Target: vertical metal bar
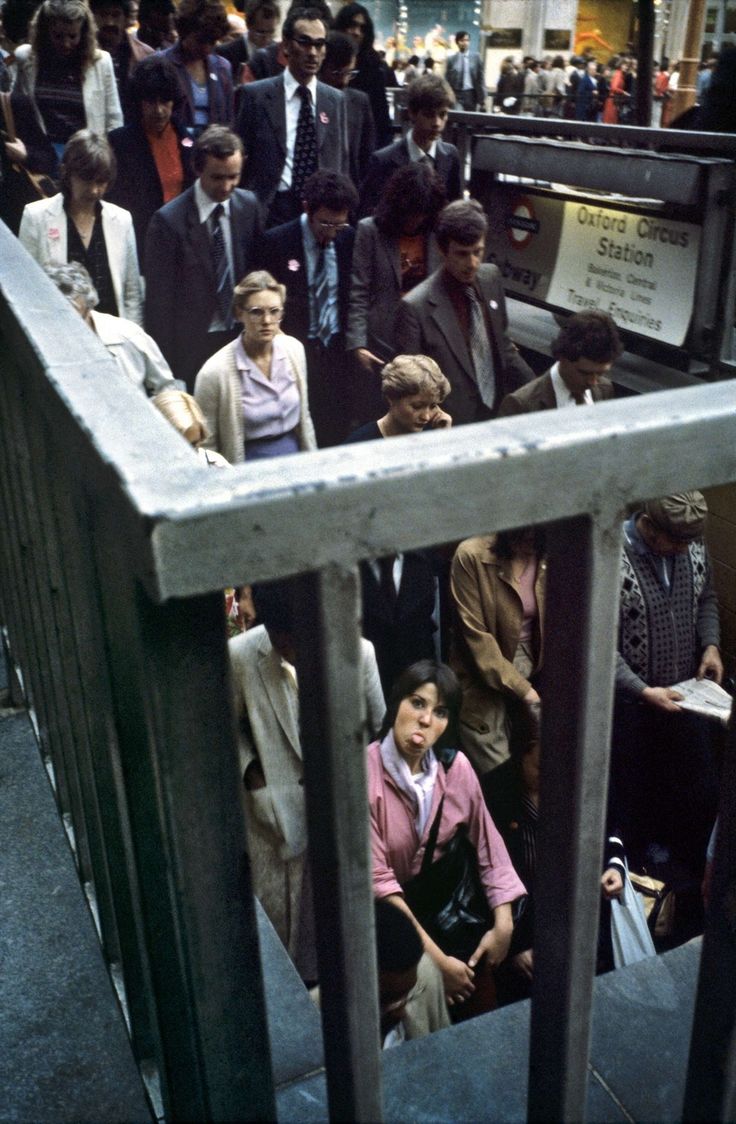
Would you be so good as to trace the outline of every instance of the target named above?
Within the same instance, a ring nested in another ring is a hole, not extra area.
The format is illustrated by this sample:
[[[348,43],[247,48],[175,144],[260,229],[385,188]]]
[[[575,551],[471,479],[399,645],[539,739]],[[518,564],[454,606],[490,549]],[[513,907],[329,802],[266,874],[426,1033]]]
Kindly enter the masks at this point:
[[[549,530],[550,571],[546,597],[541,783],[538,870],[535,886],[537,929],[530,1049],[529,1120],[581,1121],[585,1119],[592,991],[595,962],[608,775],[609,739],[619,598],[620,526],[615,522],[599,528],[585,517],[554,524]]]
[[[734,938],[734,891],[736,887],[736,724],[732,719],[723,771],[716,851],[702,951],[687,1075],[683,1120],[688,1121],[733,1121],[736,1117],[736,945]]]
[[[115,593],[105,600],[107,644],[110,652],[117,728],[137,862],[147,946],[161,1037],[159,1065],[166,1118],[174,1120],[226,1121],[272,1119],[275,1114],[265,1004],[256,925],[241,806],[222,595],[218,593],[155,606],[136,585],[119,549],[114,512],[102,512],[95,540],[96,561],[105,587]]]
[[[654,0],[639,0],[638,9],[639,21],[637,79],[635,94],[635,118],[638,125],[647,127],[651,124],[652,102],[652,85],[654,48],[655,16]]]
[[[339,1121],[377,1122],[383,1119],[375,942],[365,758],[366,726],[361,704],[364,696],[359,633],[359,578],[357,569],[332,567],[300,579],[297,645],[301,724],[309,830],[309,857],[314,889],[323,1026],[330,1118]]]

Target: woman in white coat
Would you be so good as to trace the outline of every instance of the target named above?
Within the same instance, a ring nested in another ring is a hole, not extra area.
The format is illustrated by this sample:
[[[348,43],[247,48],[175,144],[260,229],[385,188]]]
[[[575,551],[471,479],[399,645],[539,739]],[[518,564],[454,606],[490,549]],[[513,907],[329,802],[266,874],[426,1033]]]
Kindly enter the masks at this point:
[[[39,123],[56,149],[58,157],[70,137],[84,127],[102,135],[124,124],[111,56],[97,47],[94,18],[85,0],[43,0],[31,22],[29,43],[19,46],[15,53],[16,73],[14,89],[33,98]]]
[[[99,297],[98,311],[142,323],[142,290],[132,218],[129,212],[101,199],[115,176],[115,157],[106,139],[83,130],[71,137],[62,157],[59,194],[27,205],[24,209],[19,232],[20,241],[40,265],[59,265],[75,260],[87,269]]]

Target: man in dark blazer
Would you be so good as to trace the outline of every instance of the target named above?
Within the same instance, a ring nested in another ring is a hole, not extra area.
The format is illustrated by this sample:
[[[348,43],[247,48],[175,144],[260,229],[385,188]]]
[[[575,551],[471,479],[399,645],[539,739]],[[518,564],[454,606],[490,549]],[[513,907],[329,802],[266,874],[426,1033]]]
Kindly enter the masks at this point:
[[[209,126],[196,141],[193,148],[193,165],[197,178],[193,186],[155,213],[151,220],[146,239],[147,272],[146,276],[145,329],[154,337],[177,378],[183,379],[191,393],[197,372],[209,356],[234,338],[238,331],[230,310],[232,289],[255,265],[254,251],[262,233],[260,209],[253,193],[236,188],[242,172],[242,146],[238,137],[224,126]],[[218,242],[224,252],[218,255]]]
[[[303,194],[304,214],[290,222],[271,229],[263,236],[258,262],[287,288],[282,330],[302,341],[306,349],[309,403],[319,447],[339,444],[346,436],[350,426],[351,383],[345,353],[345,330],[348,312],[354,230],[349,224],[350,213],[357,207],[357,193],[348,177],[333,172],[317,171],[305,182]]]
[[[458,31],[454,37],[458,50],[456,54],[451,55],[447,61],[445,77],[455,95],[458,108],[468,111],[484,110],[485,106],[486,91],[483,75],[483,66],[479,53],[469,51],[470,38],[467,31]]]
[[[607,313],[595,310],[570,315],[550,348],[556,361],[551,369],[507,396],[502,402],[498,412],[499,417],[579,405],[590,405],[614,397],[614,387],[606,375],[623,349],[615,323]]]
[[[446,124],[449,110],[454,103],[454,94],[446,82],[436,74],[424,74],[409,85],[407,108],[412,127],[405,137],[375,152],[371,159],[365,179],[360,187],[361,205],[361,217],[372,215],[384,187],[393,171],[414,161],[423,161],[429,164],[444,184],[448,201],[460,198],[462,191],[459,155],[456,147],[442,140],[441,136]]]
[[[483,264],[487,226],[486,216],[478,202],[457,200],[442,211],[435,227],[435,234],[443,265],[401,299],[396,335],[404,352],[411,354],[426,354],[436,361],[453,388],[442,406],[451,415],[454,425],[481,421],[495,416],[498,404],[506,395],[532,379],[534,374],[508,336],[504,291],[499,270],[492,264]]]
[[[222,44],[216,48],[216,53],[229,61],[232,69],[233,81],[237,84],[240,79],[240,67],[248,61],[251,53],[266,47],[274,41],[276,28],[280,18],[280,7],[274,0],[247,0],[244,9],[244,15],[247,31],[235,39]]]
[[[371,105],[368,94],[350,86],[350,79],[355,70],[357,59],[357,47],[355,41],[344,32],[332,31],[327,34],[326,54],[320,73],[321,81],[341,92],[346,104],[347,131],[349,151],[349,173],[354,184],[359,185],[366,175],[370,159],[376,147],[376,133]]]
[[[319,169],[348,174],[348,154],[345,106],[341,93],[316,80],[324,57],[326,44],[326,29],[317,9],[297,8],[288,15],[282,28],[282,48],[287,58],[287,68],[281,75],[243,86],[240,96],[235,128],[244,143],[246,158],[243,186],[251,189],[259,199],[268,228],[297,217],[301,211],[301,190],[308,175]],[[312,111],[314,147],[299,143],[299,120],[303,104]]]

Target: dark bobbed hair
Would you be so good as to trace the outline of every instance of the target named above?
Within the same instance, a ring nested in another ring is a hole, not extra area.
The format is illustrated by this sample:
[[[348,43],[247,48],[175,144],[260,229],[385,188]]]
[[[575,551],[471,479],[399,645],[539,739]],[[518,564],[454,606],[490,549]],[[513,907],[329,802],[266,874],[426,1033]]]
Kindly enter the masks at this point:
[[[323,63],[323,69],[335,69],[344,67],[357,55],[357,44],[346,33],[333,30],[326,35],[327,43],[325,57]]]
[[[432,112],[444,109],[449,110],[455,103],[455,94],[447,82],[437,74],[424,74],[412,81],[408,88],[407,109],[410,114],[415,114],[422,111]]]
[[[423,945],[417,929],[407,914],[393,903],[384,898],[379,898],[374,901],[377,963],[379,972],[406,972],[417,965],[423,952]]]
[[[222,0],[180,0],[175,17],[175,26],[180,40],[193,32],[206,32],[211,38],[214,43],[225,37],[229,31],[226,10]]]
[[[453,201],[440,212],[435,227],[435,233],[439,247],[443,252],[447,251],[451,240],[465,246],[471,246],[487,235],[488,222],[482,207],[475,199]]]
[[[456,44],[460,38],[469,37],[469,32],[466,30],[460,30],[455,33],[454,37]]]
[[[50,29],[52,24],[58,22],[67,23],[81,21],[81,33],[80,42],[74,57],[69,61],[79,64],[82,74],[94,63],[98,51],[94,19],[86,0],[44,0],[37,9],[30,23],[29,34],[33,52],[38,60],[47,60],[54,57],[55,51],[50,39]]]
[[[212,156],[217,159],[225,159],[237,153],[243,154],[243,145],[240,137],[224,125],[210,125],[202,132],[193,145],[192,152],[193,169],[197,175],[203,171],[208,157]]]
[[[308,177],[303,186],[302,195],[308,215],[312,214],[321,207],[337,212],[345,211],[354,212],[357,208],[359,200],[358,193],[351,180],[346,176],[335,172],[324,170],[319,170]]]
[[[602,363],[613,362],[624,350],[614,321],[608,314],[599,310],[591,310],[570,315],[550,347],[552,355],[556,360],[562,358],[572,361],[576,361],[583,357]]]
[[[537,558],[543,557],[546,549],[546,534],[543,525],[536,525],[532,527],[523,527],[500,531],[495,537],[493,549],[497,559],[506,561],[510,561],[516,556],[518,544],[525,539],[529,532],[533,530],[533,549]]]
[[[109,186],[114,182],[116,174],[116,159],[113,151],[106,138],[87,129],[82,129],[72,135],[65,146],[60,164],[59,185],[64,198],[68,199],[71,194],[71,179],[73,175],[87,182],[107,181]]]
[[[132,102],[138,109],[143,102],[172,101],[176,107],[182,100],[176,69],[170,60],[157,53],[142,59],[135,67],[129,81],[128,92]]]
[[[335,18],[333,25],[335,30],[346,31],[356,15],[362,15],[366,22],[366,28],[359,52],[360,55],[374,48],[375,30],[372,18],[366,7],[360,3],[354,2],[342,7]]]
[[[431,683],[436,686],[438,696],[442,704],[447,707],[452,719],[456,717],[460,709],[462,693],[459,683],[454,671],[446,664],[427,659],[416,662],[399,674],[392,687],[379,737],[384,738],[393,727],[401,702],[412,695],[422,684]]]
[[[294,587],[292,582],[288,580],[281,580],[267,583],[252,585],[252,598],[259,622],[269,631],[294,635]]]
[[[331,26],[331,16],[327,4],[309,3],[311,4],[291,7],[284,21],[281,34],[282,40],[290,40],[294,38],[294,28],[296,23],[302,20],[307,21],[319,21],[323,23],[326,32]]]
[[[565,69],[565,61],[563,56],[558,54],[552,60],[552,67],[554,68]]]
[[[446,201],[445,185],[433,169],[423,162],[412,162],[395,171],[388,180],[379,199],[374,216],[375,223],[380,232],[387,237],[398,237],[401,233],[407,216],[413,214],[426,215],[425,230],[431,230]]]

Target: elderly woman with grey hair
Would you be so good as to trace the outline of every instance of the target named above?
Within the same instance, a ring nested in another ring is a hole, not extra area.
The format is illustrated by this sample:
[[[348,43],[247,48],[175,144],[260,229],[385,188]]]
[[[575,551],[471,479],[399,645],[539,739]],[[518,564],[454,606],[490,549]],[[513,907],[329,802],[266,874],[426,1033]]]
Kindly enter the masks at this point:
[[[139,388],[154,395],[167,388],[175,388],[177,384],[167,363],[154,340],[138,325],[129,320],[96,311],[98,295],[87,270],[77,262],[73,261],[63,265],[46,265],[45,272],[100,340],[115,361],[119,370]]]

